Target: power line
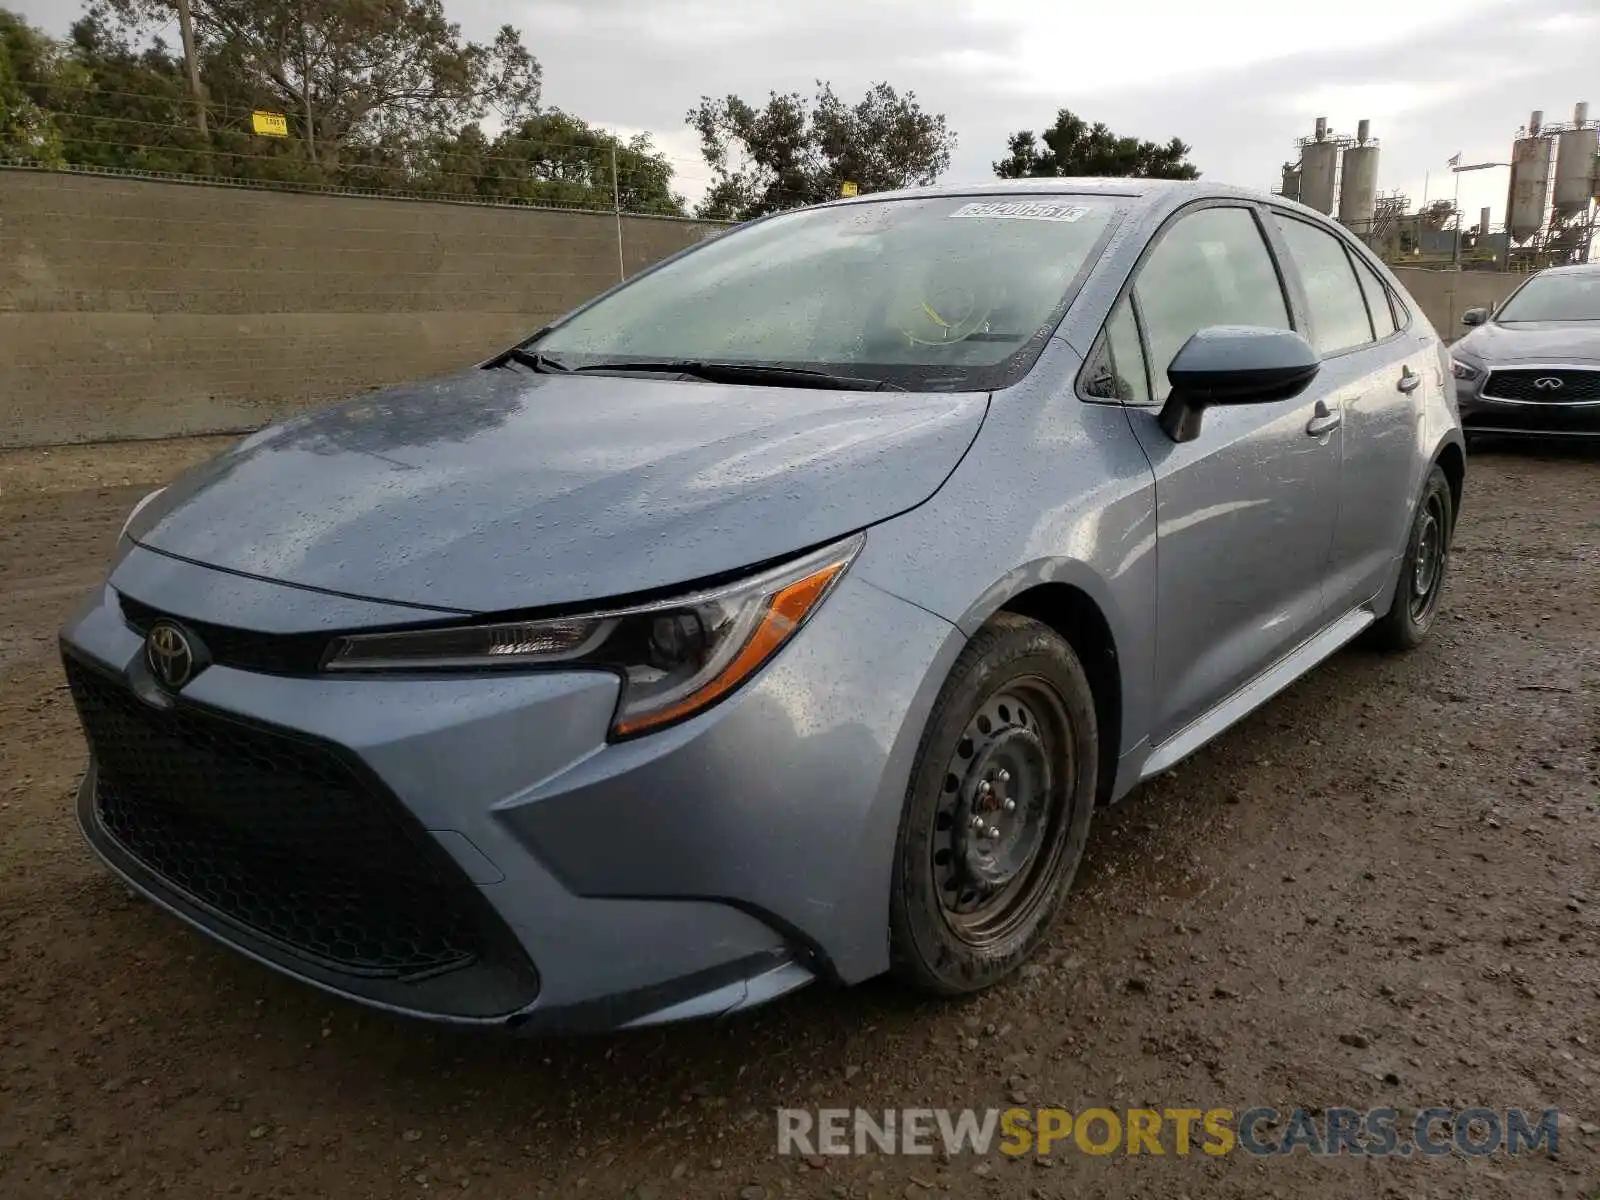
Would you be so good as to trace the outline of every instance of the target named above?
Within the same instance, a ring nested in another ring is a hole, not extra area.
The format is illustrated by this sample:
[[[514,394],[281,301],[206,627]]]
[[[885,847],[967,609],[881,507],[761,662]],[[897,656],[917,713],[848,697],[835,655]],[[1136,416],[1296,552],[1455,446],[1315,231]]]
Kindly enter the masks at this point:
[[[600,190],[590,189],[590,198],[567,200],[536,196],[500,196],[461,192],[439,192],[413,187],[367,187],[312,181],[278,180],[139,167],[46,163],[36,158],[0,157],[0,169],[94,176],[156,182],[179,183],[253,191],[321,195],[524,210],[535,209],[608,216],[617,215],[610,205],[593,202]],[[725,220],[624,206],[620,215],[721,226],[731,223]]]
[[[164,130],[195,142],[199,137],[196,127],[187,123],[155,121],[138,118],[46,108],[36,106],[39,113],[83,123],[104,122]],[[525,139],[513,136],[512,140],[519,145],[567,153],[586,152],[607,159],[611,153],[610,145],[594,145],[550,139]],[[701,160],[661,153],[639,153],[619,144],[618,152],[636,153],[646,161],[687,162],[702,165]],[[478,161],[519,163],[526,164],[526,160],[508,155],[472,154]],[[430,150],[447,152],[461,143],[445,141],[430,147],[422,147],[423,152]],[[298,139],[283,139],[290,144],[300,144]],[[365,147],[366,143],[354,142],[354,146]],[[204,143],[195,149],[206,149]],[[142,143],[127,143],[134,147]]]
[[[222,158],[241,163],[251,162],[329,170],[344,176],[373,178],[388,175],[396,177],[395,190],[419,190],[415,184],[440,180],[468,180],[491,191],[499,184],[557,190],[568,188],[602,197],[613,189],[609,168],[593,169],[589,177],[564,177],[558,173],[542,175],[537,172],[539,161],[500,156],[480,156],[477,161],[484,164],[507,164],[518,169],[516,174],[473,170],[453,170],[441,165],[450,158],[390,162],[347,159],[327,168],[298,156],[227,149],[221,146],[138,142],[78,136],[72,139],[79,145],[100,147],[123,152],[132,157],[169,158],[175,156]],[[675,174],[663,182],[668,189],[680,177]],[[172,169],[147,165],[135,169],[150,170]],[[332,181],[303,180],[310,185]],[[243,181],[255,181],[255,176],[240,176]],[[628,182],[628,172],[623,172],[622,182]],[[710,182],[690,177],[691,182]],[[297,182],[292,180],[276,180],[281,183]],[[95,166],[110,164],[81,164]]]
[[[35,86],[38,92],[70,91],[98,97],[113,97],[168,105],[189,110],[197,103],[186,95],[120,91],[85,85],[53,82]],[[138,123],[180,131],[191,136],[197,136],[195,125],[187,122],[142,122],[138,119],[67,109],[51,108],[34,101],[35,108],[42,113],[82,121],[99,120]],[[647,152],[633,151],[629,139],[607,130],[599,130],[615,140],[619,152],[638,153],[644,157],[679,164],[705,165],[701,158],[670,153],[663,149],[653,149]],[[256,105],[246,106],[212,100],[204,102],[207,112],[227,121],[244,122],[255,111],[267,111]],[[522,144],[552,148],[586,148],[609,154],[609,146],[584,146],[580,143],[550,139],[523,139],[509,129],[496,136],[509,136]],[[298,124],[301,120],[299,114],[285,113]],[[181,81],[173,79],[173,87],[182,87]],[[486,141],[492,144],[495,139],[485,134]]]

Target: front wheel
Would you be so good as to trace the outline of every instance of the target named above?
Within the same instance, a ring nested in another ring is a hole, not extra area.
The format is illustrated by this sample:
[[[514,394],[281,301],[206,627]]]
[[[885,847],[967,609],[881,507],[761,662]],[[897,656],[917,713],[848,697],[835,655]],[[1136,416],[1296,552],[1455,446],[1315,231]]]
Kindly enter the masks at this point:
[[[1453,499],[1447,478],[1440,466],[1432,466],[1417,507],[1390,610],[1373,627],[1373,640],[1380,648],[1397,651],[1412,650],[1425,639],[1437,614],[1448,566],[1455,517]]]
[[[1095,801],[1099,749],[1093,695],[1073,647],[1045,625],[1013,614],[1000,614],[968,643],[937,700],[922,740],[897,839],[891,898],[891,940],[896,972],[916,986],[940,994],[960,994],[987,988],[1020,966],[1043,939],[1080,862]]]

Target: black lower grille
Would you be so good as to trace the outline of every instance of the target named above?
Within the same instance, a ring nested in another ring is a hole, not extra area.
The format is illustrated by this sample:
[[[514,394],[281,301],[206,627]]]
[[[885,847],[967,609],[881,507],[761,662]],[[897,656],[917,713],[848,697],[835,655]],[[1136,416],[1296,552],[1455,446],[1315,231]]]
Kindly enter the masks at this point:
[[[246,724],[182,702],[163,710],[143,702],[123,684],[67,656],[64,667],[96,764],[95,816],[120,850],[209,913],[242,927],[273,946],[341,976],[402,981],[489,966],[504,977],[509,965],[513,992],[532,990],[532,965],[508,955],[508,936],[478,892],[381,785],[325,745],[283,731]]]
[[[1493,369],[1482,390],[1485,397],[1539,403],[1563,403],[1600,401],[1600,369],[1562,368],[1539,369],[1535,368]]]
[[[1462,424],[1467,429],[1499,430],[1532,434],[1600,434],[1600,406],[1583,406],[1531,405],[1509,406],[1463,411]]]

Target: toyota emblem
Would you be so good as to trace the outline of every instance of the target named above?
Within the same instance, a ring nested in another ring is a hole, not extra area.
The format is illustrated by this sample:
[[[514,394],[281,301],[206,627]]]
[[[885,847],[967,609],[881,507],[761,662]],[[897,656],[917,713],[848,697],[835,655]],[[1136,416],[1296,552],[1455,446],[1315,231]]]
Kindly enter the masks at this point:
[[[1533,379],[1533,386],[1538,389],[1546,391],[1553,391],[1563,387],[1564,382],[1560,377],[1552,376],[1542,376]]]
[[[145,642],[145,661],[153,675],[167,688],[175,691],[182,688],[194,676],[196,664],[196,652],[188,634],[175,623],[160,620],[149,629]]]

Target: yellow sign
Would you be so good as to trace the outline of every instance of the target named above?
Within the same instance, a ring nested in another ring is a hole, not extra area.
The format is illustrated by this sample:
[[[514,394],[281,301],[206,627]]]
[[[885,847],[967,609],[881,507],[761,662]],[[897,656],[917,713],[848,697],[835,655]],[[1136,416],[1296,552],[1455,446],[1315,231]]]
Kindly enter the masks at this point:
[[[858,187],[856,183],[851,181],[846,181],[841,184],[841,197],[854,197],[858,195]]]
[[[289,135],[286,115],[257,110],[252,113],[252,123],[253,131],[259,135],[277,137],[285,137]]]

